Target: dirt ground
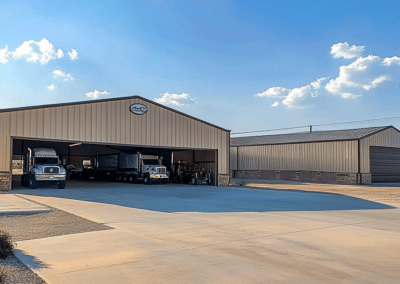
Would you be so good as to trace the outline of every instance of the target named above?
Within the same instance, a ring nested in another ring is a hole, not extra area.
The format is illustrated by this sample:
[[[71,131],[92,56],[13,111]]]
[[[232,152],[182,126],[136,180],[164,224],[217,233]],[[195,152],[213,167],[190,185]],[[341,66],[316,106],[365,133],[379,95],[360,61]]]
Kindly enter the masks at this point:
[[[240,184],[244,183],[244,186],[258,188],[278,190],[295,190],[316,192],[335,193],[355,197],[377,202],[390,203],[400,203],[400,183],[384,184],[360,185],[327,184],[305,183],[300,182],[282,181],[253,180],[233,179],[231,183],[236,184]]]

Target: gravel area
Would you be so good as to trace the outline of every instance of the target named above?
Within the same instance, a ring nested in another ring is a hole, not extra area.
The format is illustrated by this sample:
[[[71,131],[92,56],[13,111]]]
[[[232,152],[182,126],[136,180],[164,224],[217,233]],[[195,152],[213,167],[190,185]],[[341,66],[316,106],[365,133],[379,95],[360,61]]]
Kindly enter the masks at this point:
[[[47,283],[30,269],[16,257],[13,254],[5,259],[0,259],[0,266],[4,267],[7,275],[5,279],[4,284],[42,284]]]
[[[0,215],[0,227],[7,228],[10,232],[14,241],[19,241],[50,237],[71,234],[81,233],[95,231],[112,229],[112,228],[69,213],[55,208],[51,208],[51,212],[41,213],[26,215],[8,214],[10,215]]]
[[[51,212],[32,214],[16,214],[0,215],[0,228],[7,228],[11,234],[13,242],[49,237],[71,234],[81,233],[95,231],[112,229],[113,228],[86,219],[58,209],[50,207]],[[18,283],[25,284],[47,283],[37,275],[16,257],[13,255],[4,260],[0,259],[0,265],[6,269],[7,273],[7,277],[4,284]]]

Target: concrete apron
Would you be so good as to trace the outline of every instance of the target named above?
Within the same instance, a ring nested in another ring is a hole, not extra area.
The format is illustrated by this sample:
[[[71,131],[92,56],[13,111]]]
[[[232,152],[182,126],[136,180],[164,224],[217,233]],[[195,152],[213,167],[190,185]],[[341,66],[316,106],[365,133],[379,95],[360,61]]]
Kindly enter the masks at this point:
[[[18,196],[13,194],[5,193],[0,195],[0,215],[9,214],[29,214],[49,212],[51,209],[46,207],[30,201]]]
[[[400,276],[398,265],[400,261],[400,209],[302,212],[222,213],[200,213],[196,212],[166,213],[91,202],[51,197],[20,195],[41,203],[61,209],[96,222],[104,223],[116,229],[18,242],[16,256],[29,266],[49,283],[235,283],[339,283],[398,283]]]

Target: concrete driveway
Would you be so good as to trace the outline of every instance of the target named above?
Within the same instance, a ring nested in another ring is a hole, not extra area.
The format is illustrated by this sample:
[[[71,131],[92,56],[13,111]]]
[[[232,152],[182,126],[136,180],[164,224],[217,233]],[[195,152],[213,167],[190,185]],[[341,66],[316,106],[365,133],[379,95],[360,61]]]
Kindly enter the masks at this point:
[[[90,182],[71,182],[65,190],[50,188],[34,190],[14,190],[17,195],[42,204],[60,209],[95,222],[106,224],[115,229],[109,230],[67,235],[18,242],[16,255],[49,283],[322,283],[398,283],[400,256],[400,211],[397,207],[341,195],[295,191],[280,191],[233,187],[146,185]]]

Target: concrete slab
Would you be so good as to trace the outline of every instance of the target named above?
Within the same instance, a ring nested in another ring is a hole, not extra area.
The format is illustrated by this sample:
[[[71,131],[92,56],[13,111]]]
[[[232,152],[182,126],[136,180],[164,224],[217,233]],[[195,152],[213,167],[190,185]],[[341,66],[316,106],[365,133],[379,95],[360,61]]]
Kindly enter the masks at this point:
[[[7,193],[3,193],[5,194],[0,194],[0,214],[25,214],[42,213],[51,211],[51,209],[33,202],[13,194]]]
[[[212,193],[209,187],[145,187],[116,184],[116,188],[97,188],[90,191],[86,188],[71,187],[67,190],[40,190],[18,193],[23,197],[67,211],[90,220],[103,223],[114,228],[110,230],[18,242],[17,257],[32,267],[34,271],[50,283],[284,283],[398,283],[400,254],[400,209],[373,202],[364,203],[358,199],[329,194],[317,195],[305,192],[279,192],[253,189],[241,191],[236,188],[225,188]],[[307,204],[320,201],[337,210],[321,210],[319,206],[309,206],[309,210],[303,211]],[[253,209],[250,205],[251,199],[257,200]],[[345,200],[346,206],[339,205]],[[349,211],[342,208],[354,208]]]

